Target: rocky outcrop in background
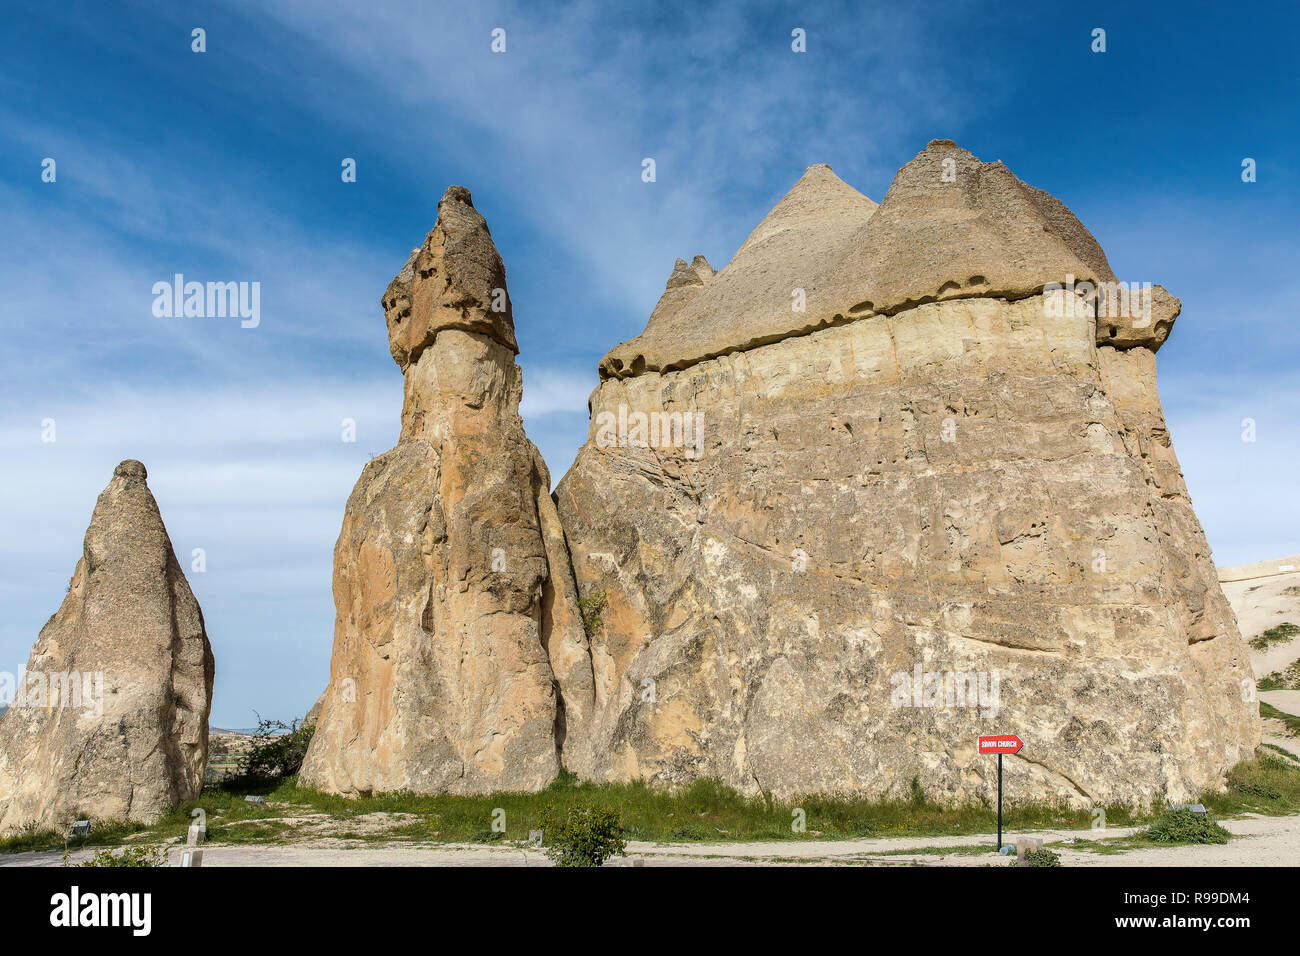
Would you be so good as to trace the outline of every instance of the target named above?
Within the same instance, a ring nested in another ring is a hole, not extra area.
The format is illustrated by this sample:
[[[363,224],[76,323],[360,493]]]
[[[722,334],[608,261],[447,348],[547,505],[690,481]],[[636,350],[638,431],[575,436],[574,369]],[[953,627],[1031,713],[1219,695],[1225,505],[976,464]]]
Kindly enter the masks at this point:
[[[140,461],[121,462],[96,505],[65,600],[40,633],[15,693],[15,701],[0,721],[0,832],[28,825],[62,828],[77,818],[151,820],[176,803],[196,798],[201,790],[206,763],[214,664],[200,609],[177,560]]]
[[[448,189],[435,227],[384,295],[390,345],[405,378],[402,441],[366,468],[348,504],[335,564],[336,633],[329,688],[303,778],[330,791],[539,789],[564,766],[587,779],[680,784],[710,776],[748,793],[905,796],[916,782],[933,798],[958,802],[992,795],[994,762],[975,753],[979,733],[1018,733],[1026,749],[1007,760],[1008,786],[1018,799],[1141,804],[1193,797],[1254,751],[1260,733],[1249,664],[1184,486],[1155,389],[1155,357],[1181,307],[1162,287],[1128,302],[1096,241],[1061,202],[943,140],[902,168],[879,207],[820,165],[810,168],[722,269],[679,259],[644,333],[601,359],[588,441],[551,499],[546,469],[519,422],[520,377],[503,264],[465,189]],[[576,594],[608,603],[588,641]]]

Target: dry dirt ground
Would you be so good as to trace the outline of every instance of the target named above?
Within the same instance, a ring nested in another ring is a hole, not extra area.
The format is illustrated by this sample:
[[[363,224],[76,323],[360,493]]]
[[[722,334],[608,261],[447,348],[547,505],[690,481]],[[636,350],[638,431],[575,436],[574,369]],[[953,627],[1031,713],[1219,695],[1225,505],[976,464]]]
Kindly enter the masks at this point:
[[[683,866],[756,865],[887,865],[966,866],[1010,865],[1011,860],[990,854],[972,854],[961,849],[994,843],[994,834],[949,837],[912,837],[834,841],[676,844],[629,842],[626,859],[615,859],[607,865]],[[1105,831],[1045,830],[1018,835],[1042,837],[1067,866],[1131,867],[1136,866],[1294,866],[1300,863],[1300,817],[1246,817],[1221,822],[1235,837],[1225,845],[1143,848],[1108,854],[1082,849],[1068,840],[1121,840],[1136,832],[1134,828],[1112,828]],[[311,845],[205,846],[203,865],[220,867],[305,866],[549,866],[549,862],[539,850],[517,845],[430,845],[348,846],[342,842],[318,841]],[[61,853],[24,853],[0,858],[0,866],[62,866]],[[77,863],[91,854],[84,850],[70,854],[70,862]],[[170,849],[170,863],[178,864],[182,847]],[[1004,833],[1004,842],[1012,841],[1017,834]]]

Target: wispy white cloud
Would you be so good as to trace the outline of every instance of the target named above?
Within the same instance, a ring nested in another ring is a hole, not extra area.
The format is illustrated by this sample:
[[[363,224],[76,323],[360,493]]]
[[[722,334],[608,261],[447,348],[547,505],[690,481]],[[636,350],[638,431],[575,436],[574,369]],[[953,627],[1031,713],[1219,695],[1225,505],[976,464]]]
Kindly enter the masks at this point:
[[[579,280],[621,310],[601,324],[609,346],[639,332],[677,257],[704,251],[717,266],[724,264],[760,217],[812,162],[830,162],[865,191],[888,185],[900,149],[916,151],[922,131],[950,126],[962,116],[968,94],[947,82],[944,71],[905,52],[929,29],[923,18],[894,10],[887,17],[850,4],[830,5],[809,24],[810,52],[791,54],[789,26],[760,25],[745,5],[695,6],[674,30],[661,30],[596,2],[567,5],[481,4],[471,10],[445,6],[440,17],[425,3],[398,2],[380,7],[314,0],[292,0],[270,8],[282,27],[333,58],[341,74],[333,84],[306,94],[315,111],[336,118],[349,98],[372,102],[369,92],[379,89],[395,108],[390,112],[359,111],[348,118],[360,137],[381,135],[386,149],[413,159],[435,149],[489,190],[486,202],[526,218],[571,263],[584,264]],[[507,30],[507,53],[490,52],[490,30]],[[260,64],[292,81],[293,60]],[[826,87],[861,87],[862,97],[825,96]],[[642,183],[641,162],[656,159],[657,182]],[[853,58],[843,58],[844,33],[852,33]],[[262,5],[238,0],[241,10],[262,10]],[[556,281],[571,273],[569,264],[552,273]]]
[[[40,626],[61,601],[97,496],[122,458],[142,459],[182,566],[190,570],[194,548],[206,553],[206,571],[188,575],[202,606],[219,661],[262,651],[272,660],[300,657],[294,668],[276,667],[277,700],[309,705],[326,677],[333,628],[330,591],[333,546],[347,498],[369,454],[386,451],[396,440],[401,399],[400,379],[394,370],[393,382],[382,385],[348,382],[289,382],[257,389],[212,387],[75,389],[34,417],[9,408],[0,423],[0,461],[6,494],[0,512],[8,532],[0,542],[0,565],[10,570],[0,581],[0,595],[8,611],[0,625],[0,670],[21,666]],[[223,667],[218,667],[218,701],[241,699]],[[344,418],[356,421],[356,443],[344,443]],[[53,419],[55,442],[43,442],[42,417]],[[220,722],[243,718],[217,715]]]
[[[0,137],[34,158],[57,155],[61,182],[46,191],[0,182],[8,239],[0,248],[0,318],[6,331],[5,375],[0,383],[0,520],[11,533],[0,544],[0,592],[10,613],[0,625],[0,665],[21,658],[64,590],[95,498],[122,457],[143,459],[179,553],[205,547],[209,571],[191,577],[219,651],[216,723],[247,724],[249,702],[282,701],[284,718],[309,705],[325,680],[333,623],[329,568],[344,503],[366,457],[396,440],[401,380],[388,355],[377,296],[432,222],[435,201],[450,181],[470,186],[505,255],[521,340],[526,426],[558,481],[585,435],[597,356],[641,330],[676,257],[704,253],[719,267],[807,164],[828,161],[845,180],[880,200],[896,168],[932,137],[976,133],[1017,88],[989,61],[969,70],[965,11],[997,30],[988,9],[955,3],[914,8],[833,2],[814,9],[745,4],[681,5],[378,2],[233,0],[210,8],[207,58],[165,52],[193,26],[192,9],[151,5],[148,30],[105,30],[75,17],[66,27],[113,63],[148,64],[151,86],[176,90],[177,122],[85,107],[81,97],[58,113],[19,78],[5,81]],[[1228,208],[1134,206],[1127,196],[1079,210],[1123,272],[1164,283],[1185,300],[1185,314],[1161,357],[1161,390],[1191,493],[1221,564],[1300,550],[1289,460],[1300,422],[1294,377],[1251,373],[1296,340],[1268,316],[1290,314],[1289,294],[1275,281],[1296,253],[1294,241],[1260,239],[1243,223],[1215,246],[1232,214]],[[256,330],[150,316],[151,284],[180,271],[195,279],[261,281],[264,324]],[[1203,360],[1210,336],[1231,334],[1232,320],[1253,331],[1222,341],[1252,367],[1217,368]],[[336,165],[343,155],[357,156],[366,193],[341,192]],[[1251,257],[1223,283],[1223,244],[1250,243]],[[1149,238],[1173,228],[1188,240],[1162,260]],[[1240,417],[1259,420],[1259,442],[1241,447]],[[809,53],[790,54],[789,29],[807,27]],[[56,419],[59,441],[40,443],[40,419]],[[490,30],[507,29],[508,53],[490,52]],[[339,441],[342,418],[357,419],[357,443]],[[657,160],[657,183],[641,182],[642,158]]]

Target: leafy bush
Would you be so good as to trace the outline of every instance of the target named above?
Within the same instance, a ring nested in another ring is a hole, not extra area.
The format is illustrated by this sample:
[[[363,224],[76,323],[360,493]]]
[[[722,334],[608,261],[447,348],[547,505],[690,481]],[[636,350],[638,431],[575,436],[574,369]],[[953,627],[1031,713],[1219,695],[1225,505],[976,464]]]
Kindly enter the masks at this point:
[[[272,780],[291,776],[299,772],[314,731],[313,726],[301,726],[301,722],[296,720],[290,725],[277,720],[262,719],[258,714],[258,727],[252,736],[252,744],[248,751],[240,755],[237,765],[237,776],[246,780]]]
[[[626,843],[622,836],[621,815],[618,811],[595,807],[588,804],[576,804],[560,814],[548,806],[542,813],[545,853],[557,867],[589,867],[600,866],[612,855],[625,853]]]
[[[1209,820],[1208,814],[1197,814],[1186,808],[1168,810],[1142,834],[1151,842],[1166,844],[1222,844],[1228,842],[1230,835],[1224,828]]]
[[[1061,867],[1059,854],[1045,848],[1027,850],[1024,855],[1026,865],[1032,867]]]
[[[166,865],[167,859],[165,850],[160,846],[138,845],[124,848],[118,855],[109,849],[102,850],[80,864],[81,867],[161,867]],[[65,854],[65,864],[67,859]]]
[[[603,626],[602,613],[607,609],[607,599],[605,593],[602,591],[577,600],[577,605],[586,635],[590,638],[600,631]]]

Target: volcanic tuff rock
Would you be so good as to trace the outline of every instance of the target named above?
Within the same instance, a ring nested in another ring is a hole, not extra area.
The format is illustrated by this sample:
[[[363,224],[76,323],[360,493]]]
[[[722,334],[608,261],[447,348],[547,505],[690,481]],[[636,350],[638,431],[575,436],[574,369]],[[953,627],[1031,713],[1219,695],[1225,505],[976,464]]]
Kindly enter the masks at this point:
[[[26,696],[0,719],[0,831],[22,826],[63,827],[76,818],[150,820],[176,803],[198,797],[207,759],[208,725],[214,666],[201,611],[180,568],[140,461],[119,463],[111,481],[98,499],[65,600],[40,633],[16,693]]]
[[[522,386],[505,271],[485,222],[463,187],[452,186],[440,200],[436,225],[382,298],[393,357],[405,374],[400,444],[367,464],[348,502],[335,553],[334,592],[337,613],[330,682],[300,777],[318,788],[346,794],[398,790],[465,793],[538,789],[552,780],[583,728],[593,697],[590,657],[546,465],[524,433],[518,410]]]
[[[304,728],[314,728],[318,722],[320,714],[323,708],[328,692],[327,688],[317,699],[313,705],[304,716],[300,722],[299,727]]]
[[[749,793],[907,796],[915,780],[934,800],[990,798],[994,762],[975,753],[978,733],[1017,732],[1027,744],[1006,766],[1015,799],[1144,803],[1192,797],[1253,751],[1260,735],[1247,658],[1187,495],[1155,390],[1155,353],[1178,315],[1179,301],[1155,286],[1147,313],[1099,313],[1114,276],[1097,242],[1059,201],[942,140],[901,169],[879,207],[821,166],[812,166],[721,270],[679,259],[644,332],[602,359],[588,441],[556,491],[518,416],[521,380],[503,264],[466,190],[448,189],[435,227],[383,295],[392,355],[406,376],[400,445],[367,465],[349,501],[335,555],[336,634],[330,681],[302,778],[332,792],[537,790],[565,767],[587,780],[680,783],[711,776]],[[608,606],[583,626],[580,593]]]
[[[1112,283],[1116,280],[1098,243],[1061,202],[1015,177],[1001,162],[984,163],[948,141],[936,141],[900,170],[880,207],[837,178],[827,165],[813,165],[763,220],[724,269],[697,294],[664,308],[683,265],[681,261],[643,334],[611,350],[599,364],[602,378],[680,369],[715,357],[876,314],[893,314],[926,302],[970,298],[1016,299],[1038,294],[1047,283]],[[1157,286],[1154,322],[1147,328],[1121,318],[1110,324],[1125,333],[1107,344],[1124,347],[1143,344],[1159,348],[1178,312],[1178,302]],[[796,288],[804,292],[806,311],[794,312],[791,299]]]
[[[680,262],[644,333],[603,358],[588,441],[555,493],[580,591],[608,598],[603,629],[590,640],[596,708],[586,726],[593,763],[577,769],[593,779],[680,783],[709,775],[747,792],[907,795],[914,778],[933,799],[990,798],[994,788],[994,761],[975,752],[980,733],[1016,732],[1027,746],[1007,761],[1008,789],[1019,799],[1144,803],[1193,797],[1253,751],[1260,737],[1249,663],[1184,485],[1156,393],[1155,354],[1178,312],[1178,301],[1157,286],[1150,316],[1099,320],[1095,294],[1066,309],[1049,307],[1048,284],[1116,281],[1097,241],[1059,201],[945,141],[936,141],[900,171],[879,208],[821,166],[811,167],[722,270],[692,281]],[[703,454],[630,431],[611,444],[603,425],[639,414],[703,416]],[[945,691],[961,675],[985,684],[977,707]],[[807,311],[793,310],[801,288]]]

